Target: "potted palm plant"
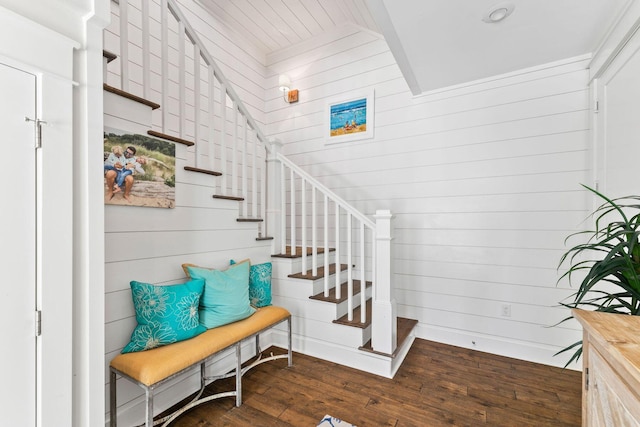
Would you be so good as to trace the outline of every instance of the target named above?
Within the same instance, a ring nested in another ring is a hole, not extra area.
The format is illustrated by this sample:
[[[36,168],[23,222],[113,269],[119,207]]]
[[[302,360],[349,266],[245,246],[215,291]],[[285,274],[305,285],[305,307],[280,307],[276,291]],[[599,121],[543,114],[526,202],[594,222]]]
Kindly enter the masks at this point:
[[[558,268],[568,264],[568,269],[559,277],[558,282],[566,278],[571,283],[572,276],[585,274],[576,292],[560,304],[568,308],[579,308],[598,311],[631,315],[640,315],[640,196],[632,196],[610,199],[594,189],[582,185],[604,202],[591,214],[595,220],[594,229],[571,234],[565,241],[580,235],[582,242],[567,250],[561,257]],[[556,355],[573,350],[573,354],[565,366],[578,359],[582,352],[582,341],[578,341],[559,351]],[[561,321],[561,323],[573,317],[569,316]]]

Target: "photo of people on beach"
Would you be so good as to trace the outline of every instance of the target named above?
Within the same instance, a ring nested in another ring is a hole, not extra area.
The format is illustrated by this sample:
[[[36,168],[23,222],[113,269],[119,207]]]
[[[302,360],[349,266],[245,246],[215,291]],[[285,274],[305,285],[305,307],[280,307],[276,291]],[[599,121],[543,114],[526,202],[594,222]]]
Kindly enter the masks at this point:
[[[117,205],[171,208],[175,207],[175,144],[146,136],[113,129],[105,128],[104,135],[104,194],[105,204]]]

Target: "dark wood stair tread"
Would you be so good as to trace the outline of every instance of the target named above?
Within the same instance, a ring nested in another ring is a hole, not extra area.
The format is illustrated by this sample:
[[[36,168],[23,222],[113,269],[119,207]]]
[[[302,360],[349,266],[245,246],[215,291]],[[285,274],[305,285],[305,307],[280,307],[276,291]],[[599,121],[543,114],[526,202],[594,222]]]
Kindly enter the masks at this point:
[[[336,298],[336,291],[335,286],[329,290],[329,296],[325,297],[323,292],[308,298],[315,300],[328,302],[333,303],[340,303],[347,300],[348,296],[348,284],[349,283],[345,282],[340,285],[341,287],[341,295],[340,299]],[[360,280],[353,280],[353,292],[354,296],[359,294],[361,290],[361,284]],[[367,281],[365,285],[370,288],[373,282]]]
[[[218,199],[230,200],[237,201],[244,201],[244,198],[240,197],[233,196],[219,195],[214,195],[211,197]]]
[[[182,144],[188,146],[192,146],[196,144],[192,141],[186,140],[178,137],[166,134],[152,130],[148,130],[147,133],[148,135],[163,139]]]
[[[198,168],[189,166],[185,166],[184,169],[188,171],[196,172],[216,176],[220,176],[223,175],[219,172],[214,171],[206,169]]]
[[[365,329],[367,327],[371,324],[372,314],[372,303],[370,299],[366,303],[366,320],[363,324],[360,320],[361,312],[361,306],[356,307],[353,312],[353,320],[351,321],[348,320],[348,314],[346,314],[340,318],[333,321],[333,323]]]
[[[237,218],[236,221],[239,222],[262,222],[265,221],[261,218]]]
[[[399,317],[397,317],[397,345],[396,349],[393,354],[390,355],[385,353],[375,351],[372,349],[371,340],[370,340],[363,346],[358,348],[361,350],[394,358],[397,356],[397,353],[411,333],[418,322],[417,320]]]
[[[160,105],[151,101],[130,93],[114,87],[103,83],[103,89],[107,91],[134,101],[140,103],[149,107],[154,110],[160,108]]]
[[[103,49],[103,57],[107,59],[107,63],[109,63],[112,61],[117,58],[117,56],[116,54],[109,51]]]
[[[312,269],[306,270],[308,271],[304,273],[302,272],[288,275],[288,277],[293,278],[305,279],[310,280],[316,280],[325,276],[324,271],[324,266],[321,267],[318,267],[316,276],[312,276]],[[336,270],[336,264],[334,263],[329,266],[329,275],[335,274]],[[347,264],[340,264],[340,270],[342,271],[347,270],[348,266]]]
[[[295,254],[292,255],[291,246],[286,246],[286,253],[275,254],[271,257],[282,258],[302,258],[302,247],[298,246],[297,245]],[[306,250],[308,256],[313,255],[312,247],[307,247]],[[326,249],[318,247],[317,250],[317,254],[323,254]],[[336,248],[329,248],[329,252],[334,252]]]

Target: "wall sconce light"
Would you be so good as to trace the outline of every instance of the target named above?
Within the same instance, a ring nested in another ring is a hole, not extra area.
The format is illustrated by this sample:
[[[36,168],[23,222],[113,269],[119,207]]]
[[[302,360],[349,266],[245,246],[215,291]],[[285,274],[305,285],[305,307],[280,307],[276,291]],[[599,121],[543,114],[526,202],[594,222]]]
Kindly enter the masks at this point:
[[[293,103],[298,101],[298,90],[295,89],[291,90],[291,81],[288,75],[283,74],[279,76],[278,85],[280,91],[284,92],[284,100],[289,103]]]

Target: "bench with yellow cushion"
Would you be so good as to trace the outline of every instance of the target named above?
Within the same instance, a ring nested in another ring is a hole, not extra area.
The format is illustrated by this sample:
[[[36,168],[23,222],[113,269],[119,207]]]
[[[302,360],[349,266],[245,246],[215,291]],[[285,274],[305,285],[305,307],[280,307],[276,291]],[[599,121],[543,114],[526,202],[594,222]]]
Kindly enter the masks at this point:
[[[291,315],[285,308],[274,306],[261,307],[250,317],[236,322],[211,329],[193,338],[168,345],[140,352],[120,354],[110,362],[110,395],[111,427],[117,427],[116,380],[116,374],[126,378],[142,387],[146,394],[146,427],[153,427],[153,394],[156,387],[200,364],[201,369],[201,390],[192,402],[163,419],[165,426],[185,411],[199,404],[222,397],[236,396],[236,407],[242,404],[241,378],[245,372],[258,364],[277,359],[288,358],[288,366],[292,366],[291,327]],[[288,354],[260,358],[259,334],[287,320],[288,332]],[[215,377],[205,377],[205,364],[222,351],[235,347],[237,368],[232,373]],[[236,376],[235,390],[217,394],[199,399],[208,381],[230,376]],[[255,336],[257,360],[242,369],[241,348],[242,341]]]

